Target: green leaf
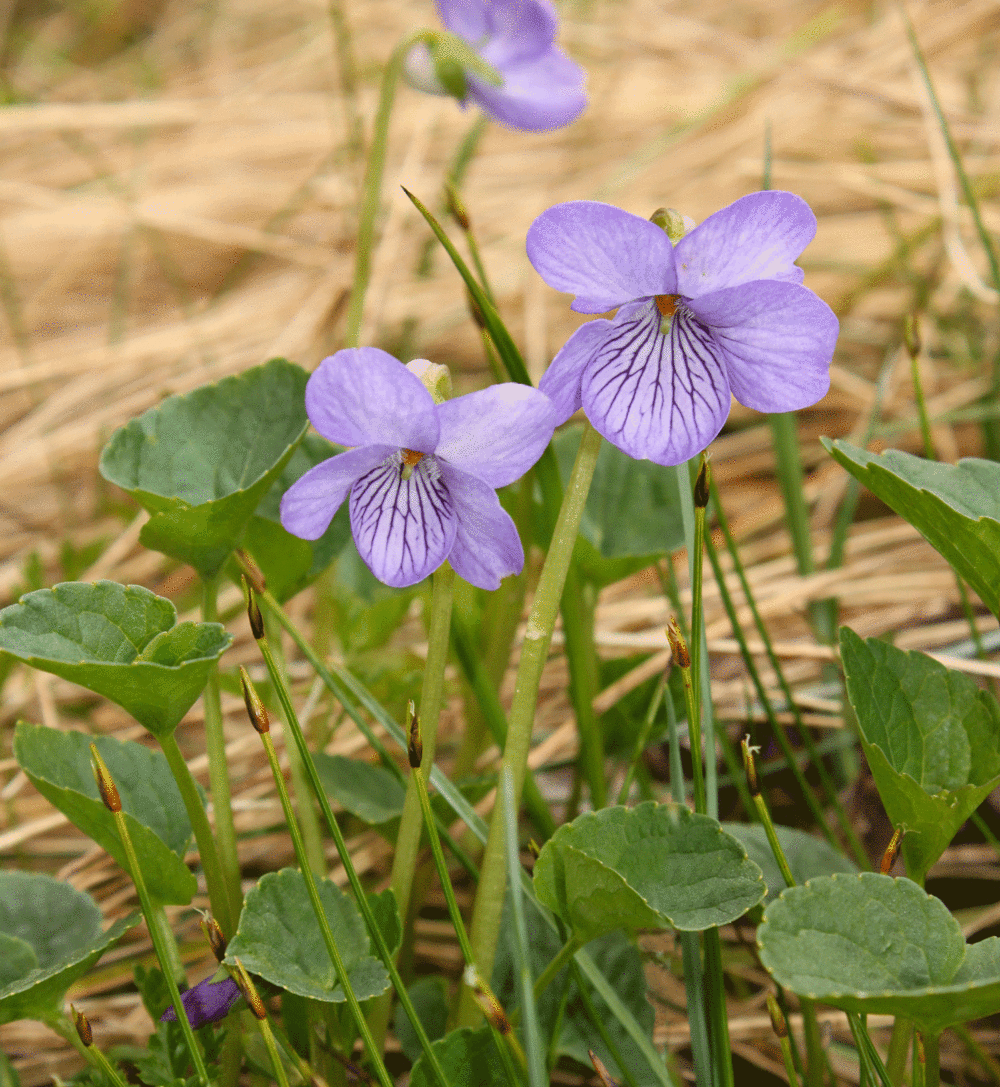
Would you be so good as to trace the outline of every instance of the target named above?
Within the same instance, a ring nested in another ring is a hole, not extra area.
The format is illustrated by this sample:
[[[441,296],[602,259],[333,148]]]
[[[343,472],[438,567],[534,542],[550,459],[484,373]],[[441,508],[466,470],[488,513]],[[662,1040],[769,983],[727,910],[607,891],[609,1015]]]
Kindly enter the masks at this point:
[[[859,871],[854,863],[823,840],[793,828],[776,825],[775,831],[796,884],[801,884],[817,876],[838,873],[853,874]],[[723,829],[741,842],[752,860],[761,868],[768,890],[765,903],[774,899],[786,886],[763,827],[758,824],[747,824],[723,822]]]
[[[458,1028],[432,1044],[450,1087],[510,1087],[502,1061],[496,1051],[496,1043],[488,1026],[476,1028]],[[413,1068],[410,1079],[410,1087],[437,1087],[438,1082],[433,1072],[427,1069],[425,1059],[422,1055]]]
[[[840,632],[841,655],[847,682],[848,696],[858,718],[864,750],[891,823],[906,828],[902,849],[909,875],[920,883],[966,820],[1000,780],[1000,706],[991,694],[980,689],[972,677],[951,670],[922,653],[903,651],[876,639],[863,640],[845,626]]]
[[[90,896],[42,874],[14,870],[0,873],[0,959],[4,964],[0,971],[0,1024],[23,1018],[46,1020],[60,1013],[66,992],[126,930],[139,922],[137,914],[121,919],[106,932],[102,932],[100,910]],[[13,952],[20,971],[15,975],[15,967],[7,958],[7,951]]]
[[[159,904],[188,905],[197,890],[197,880],[183,861],[193,833],[180,793],[164,755],[133,741],[120,741],[112,737],[93,737],[77,732],[66,732],[21,722],[15,728],[14,755],[39,792],[128,871],[128,860],[113,817],[102,801],[91,768],[89,743],[95,743],[117,786],[127,824],[150,895]]]
[[[337,511],[330,526],[320,538],[314,541],[303,540],[289,533],[282,527],[280,519],[280,501],[285,492],[310,469],[344,450],[318,435],[308,433],[293,453],[278,479],[259,504],[245,531],[241,546],[253,557],[264,576],[269,590],[282,604],[314,581],[343,549],[351,537],[347,502]],[[239,581],[239,569],[233,567],[234,580]]]
[[[445,1035],[449,1015],[448,988],[446,980],[438,975],[430,975],[417,979],[407,991],[430,1042],[436,1041]],[[394,1032],[404,1053],[411,1062],[416,1062],[422,1054],[422,1046],[406,1012],[401,1004],[397,1004],[394,1020]]]
[[[581,549],[578,555],[585,575],[603,585],[651,564],[658,557],[671,552],[684,544],[683,529],[676,471],[648,461],[634,460],[607,442],[602,441],[579,532],[590,547]],[[557,457],[564,485],[568,481],[583,431],[582,425],[574,425],[557,432],[552,443]]]
[[[173,604],[140,586],[124,586],[107,580],[95,583],[65,583],[26,594],[17,603],[0,611],[0,648],[38,669],[57,674],[119,704],[158,738],[170,734],[200,694],[215,663],[233,639],[219,623],[177,623]]]
[[[542,849],[534,869],[534,884],[538,898],[571,925],[575,933],[585,940],[615,929],[633,930],[671,926],[691,932],[731,922],[761,900],[766,890],[759,867],[747,858],[746,850],[711,817],[691,813],[685,806],[645,802],[631,809],[614,807],[583,815],[561,827]]]
[[[214,577],[237,544],[258,503],[271,488],[308,428],[303,397],[308,374],[300,367],[280,358],[182,396],[172,396],[115,432],[101,455],[100,470],[104,478],[129,492],[151,515],[139,538],[144,545],[193,565],[203,578]]]
[[[370,825],[379,825],[402,815],[406,789],[388,770],[365,761],[344,756],[318,752],[313,755],[318,775],[327,795],[353,815]]]
[[[836,460],[887,505],[916,528],[928,541],[971,586],[994,614],[1000,617],[1000,582],[995,576],[1000,557],[1000,463],[976,458],[966,458],[953,465],[930,461],[896,450],[877,455],[843,442],[822,439],[826,448]]]
[[[758,934],[762,962],[780,984],[798,994],[850,1011],[901,1016],[913,1021],[919,1029],[935,1034],[945,1027],[1000,1011],[1000,940],[992,938],[970,947],[964,943],[960,926],[942,903],[908,879],[863,872],[855,876],[820,876],[801,887],[789,889],[767,907]]]
[[[236,935],[229,944],[225,962],[232,964],[238,956],[247,970],[281,988],[301,996],[328,1002],[344,1002],[346,997],[336,978],[335,971],[310,902],[304,878],[298,869],[287,868],[264,876],[247,895]],[[369,938],[359,911],[352,901],[329,878],[318,881],[320,899],[355,995],[362,1001],[381,994],[390,985],[383,963],[369,955]]]
[[[402,944],[403,934],[402,922],[399,913],[398,904],[394,892],[390,887],[380,893],[368,892],[366,896],[370,907],[389,951],[394,955],[398,952]]]

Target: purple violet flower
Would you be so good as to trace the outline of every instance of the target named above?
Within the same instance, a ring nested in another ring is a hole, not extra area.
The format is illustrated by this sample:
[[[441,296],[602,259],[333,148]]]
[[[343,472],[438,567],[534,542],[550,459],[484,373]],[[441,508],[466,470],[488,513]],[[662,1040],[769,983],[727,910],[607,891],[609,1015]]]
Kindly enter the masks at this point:
[[[524,562],[523,548],[513,521],[501,506],[494,490],[520,478],[538,460],[551,438],[556,416],[547,396],[528,386],[506,382],[438,404],[418,376],[387,352],[367,347],[342,350],[324,360],[310,378],[305,393],[307,413],[316,430],[333,442],[353,448],[312,468],[287,490],[281,501],[281,521],[288,532],[305,539],[316,539],[325,531],[337,509],[348,496],[352,532],[358,551],[375,576],[385,584],[401,588],[420,582],[448,558],[458,575],[480,588],[496,589],[503,577],[519,572]]]
[[[229,977],[215,983],[209,977],[181,994],[181,1000],[192,1026],[196,1029],[208,1023],[214,1023],[227,1016],[242,995],[235,981]],[[176,1021],[178,1016],[172,1004],[163,1014],[160,1021]]]
[[[634,458],[674,466],[698,454],[718,435],[729,413],[731,392],[741,404],[762,412],[782,412],[809,406],[825,396],[839,323],[830,308],[802,283],[803,271],[792,263],[814,236],[817,221],[805,201],[789,192],[769,191],[747,195],[714,214],[673,244],[661,226],[604,203],[584,201],[559,204],[542,213],[529,228],[526,253],[547,284],[577,296],[571,308],[584,314],[619,310],[613,319],[596,319],[581,326],[556,355],[538,386],[554,402],[560,424],[582,406],[592,424],[608,440]]]
[[[464,106],[472,101],[494,120],[512,129],[538,131],[555,129],[573,122],[586,107],[585,72],[554,45],[558,19],[550,0],[436,0],[442,21],[455,38],[444,35],[419,42],[409,54],[405,68],[412,85],[429,93],[454,94]]]

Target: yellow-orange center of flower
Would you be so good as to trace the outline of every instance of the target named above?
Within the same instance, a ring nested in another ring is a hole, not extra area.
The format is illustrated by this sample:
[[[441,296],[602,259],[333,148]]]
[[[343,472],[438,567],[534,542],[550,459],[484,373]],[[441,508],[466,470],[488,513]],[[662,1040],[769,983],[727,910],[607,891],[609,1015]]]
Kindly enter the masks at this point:
[[[417,465],[424,455],[423,453],[407,449],[402,449],[402,461],[405,466],[411,468]]]
[[[676,313],[678,296],[669,294],[655,296],[655,303],[659,311],[664,318],[670,318]]]

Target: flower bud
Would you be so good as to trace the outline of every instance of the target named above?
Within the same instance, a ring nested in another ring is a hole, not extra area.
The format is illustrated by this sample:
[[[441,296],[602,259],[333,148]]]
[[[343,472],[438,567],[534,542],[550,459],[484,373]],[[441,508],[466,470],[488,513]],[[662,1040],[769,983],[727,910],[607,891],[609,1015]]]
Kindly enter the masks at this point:
[[[242,691],[248,715],[255,730],[262,734],[270,732],[269,717],[266,710],[255,689],[245,668],[241,665],[239,669]]]
[[[606,1067],[592,1049],[588,1049],[588,1054],[603,1087],[618,1087],[608,1071]]]
[[[73,1016],[77,1032],[81,1042],[84,1046],[89,1048],[93,1043],[92,1029],[86,1016],[71,1004],[70,1009]]]
[[[694,220],[672,208],[664,208],[660,207],[650,217],[650,221],[661,228],[675,245],[696,225]]]
[[[904,828],[901,826],[896,828],[884,853],[880,865],[880,873],[888,876],[894,864],[901,845],[904,834]]]
[[[463,976],[465,983],[472,991],[477,1004],[489,1023],[502,1035],[506,1035],[511,1032],[512,1026],[502,1006],[492,991],[480,976],[474,965],[469,964],[466,968]]]
[[[89,744],[91,756],[93,773],[103,801],[108,810],[114,813],[120,812],[122,808],[120,797],[115,784],[109,772],[94,743]]]
[[[254,591],[258,594],[263,594],[266,590],[266,580],[262,572],[248,552],[241,548],[235,552],[243,572],[242,576],[249,581]]]
[[[775,997],[771,994],[767,992],[766,1001],[768,1010],[776,1036],[780,1039],[787,1037],[789,1032],[786,1019]]]
[[[696,508],[705,509],[709,503],[711,474],[708,456],[703,452],[701,456],[700,468],[694,487],[694,504]]]
[[[457,189],[451,179],[446,179],[445,184],[445,194],[448,210],[463,231],[468,231],[470,227],[470,219],[466,208]]]
[[[754,755],[760,748],[751,745],[749,741],[749,733],[741,740],[742,757],[750,792],[753,797],[760,796],[760,789]]]
[[[244,574],[242,579],[247,602],[247,612],[251,630],[255,640],[260,641],[265,635],[264,625],[261,613],[255,597],[255,589],[252,580]]]
[[[411,700],[408,704],[409,722],[408,753],[409,762],[411,769],[417,769],[421,766],[423,754],[423,746],[420,728],[419,716],[416,711],[414,704]]]
[[[201,924],[202,929],[212,949],[217,962],[222,963],[226,954],[227,946],[226,938],[217,922],[211,915],[205,914],[202,919]]]
[[[907,314],[904,318],[903,333],[905,346],[908,354],[911,359],[915,359],[919,356],[922,345],[918,325],[916,319],[913,315]]]
[[[678,668],[687,669],[691,667],[690,655],[685,641],[681,633],[676,617],[670,616],[666,633],[671,650],[673,662]]]
[[[258,1020],[266,1020],[266,1008],[251,979],[242,964],[239,958],[234,958],[234,980],[239,988],[251,1011]]]
[[[497,70],[489,64],[462,37],[449,33],[427,32],[409,51],[404,61],[403,70],[404,78],[416,89],[433,95],[449,95],[463,102],[468,94],[467,76],[472,75],[482,82],[498,87],[503,86],[503,78]]]
[[[415,359],[406,364],[406,368],[420,379],[431,395],[436,404],[441,404],[452,395],[452,382],[450,372],[446,365],[433,363],[425,359]]]

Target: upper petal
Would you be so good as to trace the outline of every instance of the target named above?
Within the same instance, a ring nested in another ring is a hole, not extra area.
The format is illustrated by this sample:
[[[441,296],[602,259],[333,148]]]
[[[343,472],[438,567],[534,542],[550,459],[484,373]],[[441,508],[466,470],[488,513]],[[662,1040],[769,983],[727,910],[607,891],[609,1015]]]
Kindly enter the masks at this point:
[[[281,522],[286,531],[301,538],[311,540],[318,539],[325,531],[356,480],[396,451],[390,446],[363,446],[327,459],[309,470],[286,491],[281,500],[280,509]]]
[[[215,983],[209,977],[181,994],[181,1000],[192,1026],[196,1029],[225,1017],[242,996],[240,989],[234,980],[227,977]],[[166,1010],[159,1021],[177,1021],[177,1011],[172,1004]]]
[[[550,48],[554,40],[557,27],[557,17],[554,7],[546,0],[486,0],[486,17],[489,23],[489,39],[480,50],[483,57],[491,64],[501,69],[513,63],[538,56]]]
[[[410,586],[426,578],[447,558],[455,539],[457,523],[452,500],[435,458],[427,455],[414,468],[408,480],[402,480],[401,459],[397,453],[360,478],[351,489],[349,506],[353,538],[361,557],[380,581],[394,587]]]
[[[474,44],[478,43],[487,37],[491,30],[491,25],[487,12],[488,5],[487,0],[435,0],[442,21],[448,30]]]
[[[454,544],[448,557],[456,573],[471,584],[483,589],[496,590],[504,577],[521,572],[524,560],[523,547],[513,521],[502,507],[494,490],[488,484],[446,463],[441,463],[441,470],[449,489],[456,513],[457,529]]]
[[[686,235],[676,246],[678,292],[686,297],[695,298],[712,291],[757,280],[774,279],[801,282],[802,274],[793,262],[814,237],[816,230],[815,216],[805,201],[792,193],[777,191],[763,191],[745,196],[712,215]]]
[[[527,254],[535,269],[551,287],[578,295],[571,308],[583,313],[602,313],[632,300],[676,292],[673,246],[662,229],[647,220],[607,204],[591,201],[575,201],[555,205],[537,217],[529,229],[526,242]]]
[[[579,327],[570,337],[549,365],[539,383],[539,390],[549,398],[555,410],[556,425],[561,425],[581,407],[581,385],[584,369],[612,327],[612,321],[601,318],[597,318]]]
[[[583,406],[593,426],[613,444],[634,458],[647,459],[663,465],[675,465],[688,460],[706,447],[722,428],[731,407],[729,385],[721,353],[710,333],[685,308],[678,309],[665,334],[661,328],[661,316],[652,302],[640,307],[630,307],[615,319],[613,328],[584,371],[582,386]]]
[[[438,429],[432,397],[419,379],[394,357],[377,348],[365,347],[339,351],[322,361],[307,383],[305,398],[308,416],[316,430],[329,440],[350,447],[378,444],[432,453],[438,439]]]
[[[556,47],[552,46],[535,56],[506,61],[502,64],[492,59],[488,48],[483,54],[500,72],[504,81],[501,86],[493,86],[467,73],[468,99],[475,102],[494,120],[510,128],[527,131],[546,131],[564,126],[575,120],[585,109],[587,100],[584,88],[585,72]]]
[[[792,411],[816,403],[829,389],[829,369],[838,333],[839,323],[829,306],[808,289],[790,282],[763,281],[717,291],[692,301],[690,306],[711,329],[716,342],[724,352],[732,391],[741,404],[763,412]]]
[[[555,409],[548,397],[536,389],[518,383],[503,383],[447,401],[437,407],[441,436],[435,455],[465,472],[476,476],[493,488],[505,486],[519,478],[536,463],[551,439],[556,423]]]

